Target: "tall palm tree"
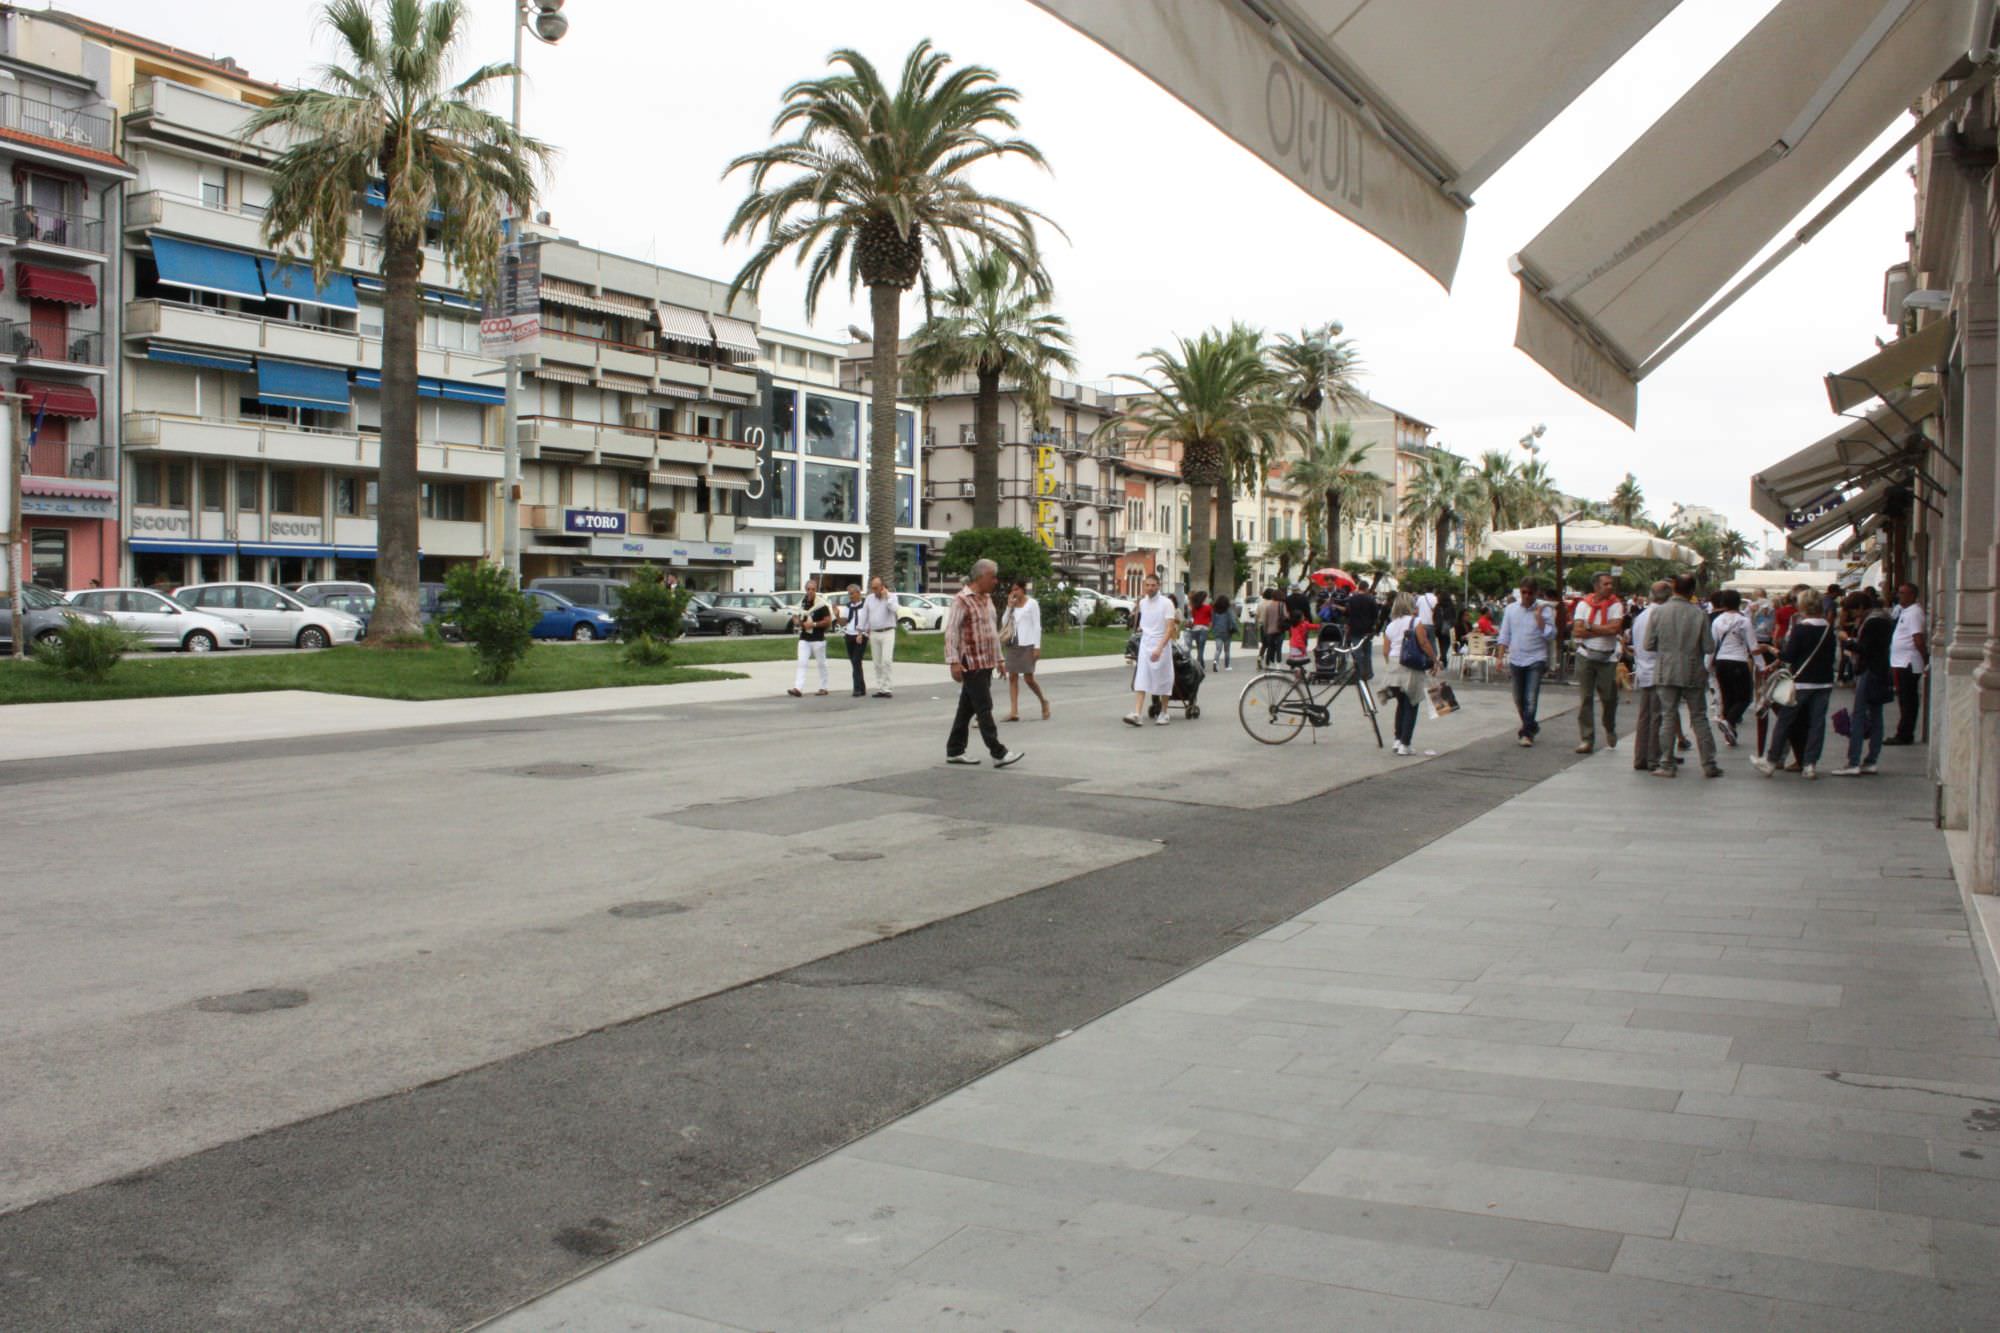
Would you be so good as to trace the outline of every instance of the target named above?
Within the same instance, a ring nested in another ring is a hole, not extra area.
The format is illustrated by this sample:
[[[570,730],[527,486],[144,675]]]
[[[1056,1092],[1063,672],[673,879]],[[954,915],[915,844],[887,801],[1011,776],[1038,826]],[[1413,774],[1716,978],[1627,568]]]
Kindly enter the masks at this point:
[[[1026,398],[1038,426],[1046,420],[1050,371],[1076,368],[1067,320],[1049,310],[1050,296],[1000,251],[989,249],[982,252],[964,251],[958,261],[957,280],[935,297],[936,309],[914,333],[905,374],[919,396],[930,397],[939,382],[968,373],[975,374],[973,474],[973,527],[999,527],[1000,396],[1003,379],[1016,383]]]
[[[1327,563],[1337,565],[1341,564],[1341,529],[1350,516],[1349,504],[1381,497],[1389,482],[1366,469],[1365,462],[1369,446],[1356,443],[1350,423],[1337,421],[1321,429],[1301,457],[1291,462],[1286,480],[1313,499],[1309,507],[1325,524]]]
[[[958,266],[953,244],[964,241],[1003,256],[1041,291],[1049,286],[1035,247],[1034,222],[1043,215],[1021,203],[981,191],[967,179],[970,167],[1010,156],[1046,166],[1039,148],[1016,136],[1018,92],[981,65],[956,67],[926,39],[912,48],[892,89],[863,55],[845,48],[831,54],[828,64],[842,71],[791,85],[771,128],[774,136],[791,128],[795,137],[733,159],[724,174],[747,168],[750,190],[731,218],[724,240],[763,237],[732,283],[728,293],[757,292],[772,263],[790,251],[807,270],[806,315],[811,320],[827,282],[845,266],[850,289],[869,288],[873,351],[867,503],[871,575],[894,576],[896,404],[902,295],[922,281],[929,290],[927,260],[933,250],[951,271]]]
[[[1274,393],[1273,374],[1263,356],[1257,332],[1238,323],[1227,330],[1210,329],[1192,339],[1180,337],[1172,349],[1156,347],[1145,354],[1149,374],[1118,376],[1141,388],[1119,425],[1129,440],[1145,446],[1164,441],[1182,444],[1182,475],[1191,492],[1189,565],[1194,588],[1233,590],[1235,582],[1233,532],[1225,525],[1220,546],[1213,539],[1212,508],[1219,510],[1226,525],[1230,511],[1227,494],[1217,497],[1236,475],[1233,460],[1247,452],[1267,451],[1293,432],[1289,409]]]
[[[1632,526],[1643,516],[1645,507],[1643,490],[1636,476],[1628,471],[1615,489],[1608,503],[1608,511],[1621,523]]]
[[[1413,476],[1400,506],[1400,513],[1406,520],[1431,527],[1435,533],[1438,569],[1448,568],[1451,525],[1465,510],[1470,497],[1469,474],[1464,460],[1445,452],[1435,452],[1425,457]]]
[[[1470,479],[1473,495],[1488,517],[1490,531],[1504,530],[1514,521],[1519,507],[1520,474],[1510,456],[1502,450],[1489,450],[1483,453]]]
[[[1281,538],[1267,544],[1265,556],[1277,563],[1277,578],[1280,583],[1290,583],[1290,570],[1306,558],[1307,550],[1304,542],[1296,538]]]
[[[1515,520],[1529,526],[1552,522],[1562,516],[1562,494],[1556,486],[1546,464],[1538,458],[1523,465],[1517,475],[1517,494],[1519,507]]]
[[[498,266],[503,215],[526,216],[536,198],[535,171],[548,163],[552,152],[478,105],[486,86],[513,73],[511,64],[485,64],[453,83],[460,47],[471,36],[467,0],[381,0],[379,7],[370,0],[328,0],[321,17],[341,42],[343,63],[325,67],[323,87],[284,90],[245,123],[244,140],[272,130],[292,145],[277,158],[262,235],[274,249],[303,248],[319,281],[343,264],[349,232],[362,192],[378,181],[385,196],[381,270],[384,304],[377,524],[376,603],[370,639],[381,642],[418,633],[418,334],[421,316],[420,274],[427,226],[435,230],[435,243],[474,293],[491,290]]]
[[[1349,410],[1366,402],[1357,385],[1364,366],[1352,339],[1340,338],[1341,326],[1333,321],[1319,327],[1303,329],[1297,338],[1279,333],[1268,352],[1278,374],[1282,393],[1308,418],[1307,440],[1318,439],[1322,409]]]

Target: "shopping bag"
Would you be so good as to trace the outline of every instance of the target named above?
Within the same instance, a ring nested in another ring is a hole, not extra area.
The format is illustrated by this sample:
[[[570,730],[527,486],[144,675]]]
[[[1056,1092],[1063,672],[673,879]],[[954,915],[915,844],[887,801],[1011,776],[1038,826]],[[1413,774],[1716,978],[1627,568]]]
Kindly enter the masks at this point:
[[[1441,681],[1433,681],[1428,687],[1426,692],[1429,708],[1429,717],[1434,720],[1456,711],[1458,706],[1449,686]]]

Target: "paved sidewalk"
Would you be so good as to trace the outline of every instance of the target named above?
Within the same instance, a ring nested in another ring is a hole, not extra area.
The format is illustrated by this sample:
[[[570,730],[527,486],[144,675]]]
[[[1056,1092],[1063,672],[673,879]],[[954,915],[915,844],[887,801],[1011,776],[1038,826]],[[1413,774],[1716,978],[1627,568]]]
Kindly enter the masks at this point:
[[[1662,783],[1632,774],[1622,750],[1590,759],[1275,929],[1065,1038],[496,1322],[506,1333],[566,1329],[1365,1328],[1970,1329],[2000,1325],[2000,1040],[1914,754],[1895,752],[1878,780],[1759,780],[1734,751],[1726,781]]]

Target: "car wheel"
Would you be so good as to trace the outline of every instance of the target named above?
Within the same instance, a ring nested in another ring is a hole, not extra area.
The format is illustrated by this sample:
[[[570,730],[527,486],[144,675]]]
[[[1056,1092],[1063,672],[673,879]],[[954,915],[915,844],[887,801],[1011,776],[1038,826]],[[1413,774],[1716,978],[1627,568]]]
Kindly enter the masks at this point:
[[[744,622],[732,620],[723,623],[721,632],[726,637],[742,637],[748,634],[748,627]]]
[[[904,618],[899,620],[898,625],[901,630],[909,632],[914,632],[916,625],[914,619]]]
[[[580,642],[595,641],[596,635],[591,626],[585,622],[580,622],[572,628],[570,637],[573,641]]]
[[[297,636],[296,645],[301,650],[320,650],[330,647],[330,639],[326,631],[320,627],[309,625],[301,630]]]
[[[183,650],[192,653],[206,653],[214,650],[217,645],[213,636],[205,631],[196,630],[188,634],[182,644]]]
[[[57,629],[49,629],[36,636],[33,643],[37,650],[44,647],[59,650],[63,642],[62,632]]]

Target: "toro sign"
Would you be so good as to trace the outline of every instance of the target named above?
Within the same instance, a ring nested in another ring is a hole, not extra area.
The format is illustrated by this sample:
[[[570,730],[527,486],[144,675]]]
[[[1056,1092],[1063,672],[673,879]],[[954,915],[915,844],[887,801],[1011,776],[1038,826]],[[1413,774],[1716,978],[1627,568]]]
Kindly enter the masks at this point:
[[[605,535],[623,535],[627,530],[627,514],[619,511],[598,511],[582,509],[565,509],[564,514],[564,526],[566,532]]]

